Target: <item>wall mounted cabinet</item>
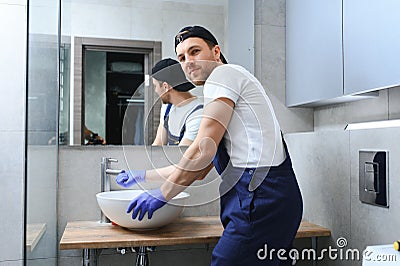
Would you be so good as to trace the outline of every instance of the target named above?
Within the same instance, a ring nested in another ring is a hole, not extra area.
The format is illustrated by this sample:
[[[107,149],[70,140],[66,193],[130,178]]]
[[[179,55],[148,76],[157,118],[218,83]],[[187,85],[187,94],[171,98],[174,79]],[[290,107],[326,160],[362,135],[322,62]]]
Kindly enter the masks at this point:
[[[327,0],[323,1],[313,0],[287,0],[286,5],[286,102],[287,107],[300,106],[316,106],[361,99],[377,96],[379,92],[371,92],[379,89],[391,87],[400,84],[400,65],[397,61],[400,57],[400,33],[398,29],[400,22],[400,17],[395,15],[400,11],[400,2],[395,0]]]
[[[400,85],[400,15],[400,0],[343,0],[343,26],[344,62],[344,94],[350,94],[396,86]]]
[[[311,103],[333,98],[340,97],[343,93],[342,48],[342,40],[341,25],[342,19],[341,15],[342,5],[341,0],[288,0],[286,3],[286,106],[293,106]]]

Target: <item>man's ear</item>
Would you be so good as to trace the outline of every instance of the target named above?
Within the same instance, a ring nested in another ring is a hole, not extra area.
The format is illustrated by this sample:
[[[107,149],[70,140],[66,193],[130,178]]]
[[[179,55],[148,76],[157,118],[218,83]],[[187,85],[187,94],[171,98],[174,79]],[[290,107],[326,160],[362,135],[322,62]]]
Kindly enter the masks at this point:
[[[162,84],[163,88],[165,91],[166,92],[167,92],[173,88],[166,82],[163,82]]]
[[[213,49],[215,59],[218,61],[220,61],[220,47],[219,45],[215,45]]]

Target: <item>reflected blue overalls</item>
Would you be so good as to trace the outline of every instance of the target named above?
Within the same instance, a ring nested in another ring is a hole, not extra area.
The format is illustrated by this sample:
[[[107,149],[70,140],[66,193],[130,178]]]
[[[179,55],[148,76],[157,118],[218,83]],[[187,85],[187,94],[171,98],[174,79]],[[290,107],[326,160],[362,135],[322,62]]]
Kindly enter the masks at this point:
[[[164,115],[164,127],[167,131],[167,144],[170,145],[178,145],[182,139],[186,130],[186,121],[191,114],[198,110],[203,108],[203,104],[202,106],[201,104],[195,107],[187,116],[182,128],[181,129],[179,137],[174,135],[170,132],[168,123],[169,119],[169,113],[172,106],[172,104],[168,104],[166,111]]]
[[[215,168],[222,178],[220,189],[221,196],[220,200],[221,208],[220,218],[224,228],[223,234],[213,251],[211,265],[215,266],[256,265],[291,265],[292,260],[279,261],[276,255],[276,250],[283,249],[288,251],[291,247],[301,221],[303,205],[301,193],[293,170],[291,161],[286,144],[282,137],[283,142],[286,153],[286,158],[280,166],[252,168],[241,168],[233,167],[228,154],[222,140],[218,148],[217,153],[213,161]],[[267,251],[275,249],[271,259],[262,252],[257,255],[259,249],[264,249],[267,244]],[[252,180],[260,180],[258,187],[252,191],[249,186]],[[286,252],[286,257],[290,258]]]

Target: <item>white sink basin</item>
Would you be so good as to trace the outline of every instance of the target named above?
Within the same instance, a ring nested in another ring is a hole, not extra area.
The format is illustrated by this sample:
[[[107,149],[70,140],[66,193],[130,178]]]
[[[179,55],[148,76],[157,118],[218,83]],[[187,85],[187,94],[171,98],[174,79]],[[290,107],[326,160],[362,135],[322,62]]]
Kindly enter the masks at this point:
[[[136,219],[132,219],[132,213],[126,213],[127,208],[132,199],[145,191],[142,190],[122,190],[118,191],[103,192],[96,194],[97,201],[100,208],[105,215],[107,217],[113,222],[123,227],[130,229],[156,229],[172,222],[182,213],[186,199],[191,195],[185,192],[181,192],[165,205],[161,208],[155,211],[151,219],[148,219],[148,214],[146,213],[142,221]]]

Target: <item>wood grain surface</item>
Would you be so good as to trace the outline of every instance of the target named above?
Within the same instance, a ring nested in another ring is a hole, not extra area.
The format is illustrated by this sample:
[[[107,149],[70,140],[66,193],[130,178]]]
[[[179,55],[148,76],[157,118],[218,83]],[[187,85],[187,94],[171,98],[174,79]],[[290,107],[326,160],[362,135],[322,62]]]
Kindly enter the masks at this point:
[[[162,228],[154,230],[138,231],[129,230],[115,225],[98,223],[98,221],[83,221],[69,222],[66,227],[60,242],[60,249],[84,249],[130,247],[147,246],[159,246],[185,244],[216,243],[222,234],[223,230],[219,217],[215,216],[204,216],[202,217],[183,217],[168,225]],[[303,221],[295,238],[302,238],[324,236],[330,236],[330,230],[326,228],[307,222]]]
[[[45,233],[46,229],[46,224],[42,223],[38,223],[34,224],[27,224],[26,233],[26,246],[28,250],[28,251],[32,252],[43,235]]]
[[[330,236],[331,233],[329,229],[323,227],[306,221],[302,221],[298,230],[297,235],[296,233],[296,238],[306,238],[315,237]]]

